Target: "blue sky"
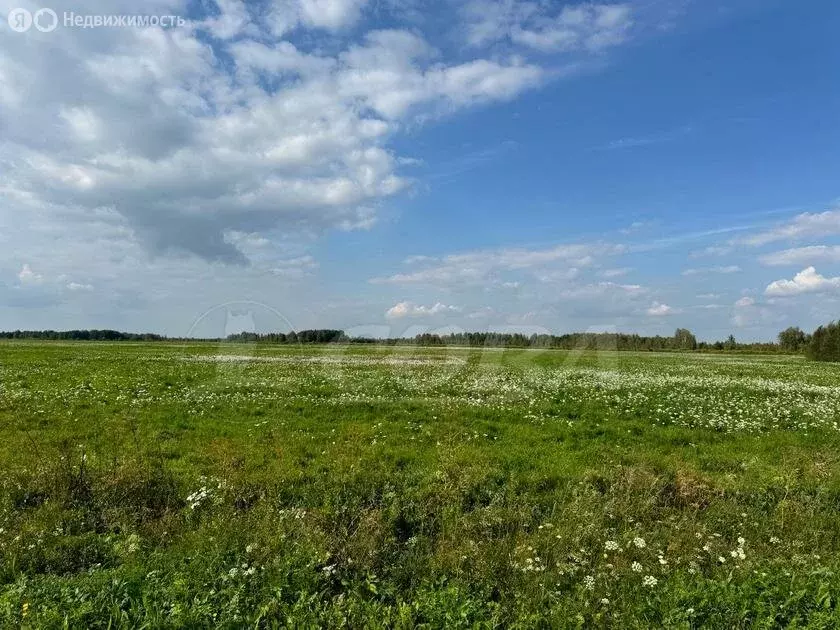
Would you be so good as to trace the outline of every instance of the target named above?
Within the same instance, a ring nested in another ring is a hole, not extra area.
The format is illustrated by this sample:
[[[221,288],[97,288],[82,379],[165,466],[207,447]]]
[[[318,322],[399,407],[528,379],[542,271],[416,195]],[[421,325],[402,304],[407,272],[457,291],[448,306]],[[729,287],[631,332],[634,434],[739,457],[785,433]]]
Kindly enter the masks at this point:
[[[56,31],[15,33],[3,22],[0,32],[0,329],[99,327],[214,336],[228,332],[232,315],[258,330],[323,327],[388,336],[452,330],[520,330],[528,332],[615,330],[668,334],[681,325],[706,338],[770,339],[790,324],[809,329],[836,318],[840,285],[840,123],[840,51],[835,44],[840,7],[836,2],[649,0],[614,2],[319,0],[207,1],[152,0],[143,14],[183,16],[185,24],[171,28],[75,28],[63,23],[64,11],[84,16],[137,14],[132,2],[63,1],[49,5],[61,18]],[[0,13],[20,6],[33,12],[45,5],[1,0]]]

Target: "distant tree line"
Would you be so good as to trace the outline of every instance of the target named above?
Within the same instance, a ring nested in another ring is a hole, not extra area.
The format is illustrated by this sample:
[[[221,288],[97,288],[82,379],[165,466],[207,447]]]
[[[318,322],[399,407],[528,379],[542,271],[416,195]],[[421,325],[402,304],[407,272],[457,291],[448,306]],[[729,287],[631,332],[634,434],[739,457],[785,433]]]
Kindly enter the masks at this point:
[[[725,341],[699,342],[691,331],[679,327],[672,336],[645,336],[628,333],[571,333],[562,335],[485,332],[466,332],[443,335],[424,333],[412,338],[391,338],[387,339],[350,337],[341,329],[318,329],[284,333],[278,332],[264,334],[245,332],[231,335],[223,339],[204,339],[204,341],[280,344],[328,344],[333,343],[395,345],[414,345],[432,347],[456,346],[492,348],[528,348],[578,350],[747,352],[778,353],[803,353],[813,360],[828,361],[840,361],[840,323],[834,322],[818,328],[812,335],[795,326],[778,333],[778,343],[740,343],[731,334]],[[18,331],[0,332],[0,339],[104,341],[151,341],[184,340],[151,333],[129,333],[112,330]]]
[[[686,329],[678,329],[673,336],[646,336],[624,333],[573,333],[561,335],[531,335],[495,333],[461,333],[446,335],[422,334],[411,340],[387,340],[391,343],[411,343],[427,346],[455,346],[517,348],[529,348],[583,350],[653,351],[657,352],[676,351],[733,351],[756,352],[781,352],[781,347],[773,343],[738,343],[732,335],[725,341],[711,342],[698,342],[694,334]]]
[[[715,351],[782,352],[781,346],[773,343],[738,343],[732,335],[726,341],[712,342],[699,342],[691,331],[680,327],[673,336],[646,336],[624,333],[572,333],[563,335],[535,334],[530,336],[519,333],[481,332],[467,332],[442,335],[425,332],[412,338],[376,338],[350,337],[340,330],[314,330],[297,332],[260,334],[254,333],[241,333],[228,336],[226,340],[232,342],[267,343],[279,344],[336,343],[379,345],[412,345],[428,347],[454,346],[492,348],[524,348],[580,350],[659,351],[692,351],[696,350]]]
[[[250,343],[254,342],[280,344],[315,344],[338,343],[347,343],[351,341],[342,330],[323,329],[316,330],[292,331],[288,333],[273,333],[261,334],[249,332],[243,332],[225,337],[228,342],[245,342]]]
[[[162,341],[168,339],[163,336],[151,333],[128,333],[111,330],[81,330],[59,331],[48,330],[44,331],[22,331],[18,330],[11,332],[0,332],[0,339],[61,340],[100,341]]]

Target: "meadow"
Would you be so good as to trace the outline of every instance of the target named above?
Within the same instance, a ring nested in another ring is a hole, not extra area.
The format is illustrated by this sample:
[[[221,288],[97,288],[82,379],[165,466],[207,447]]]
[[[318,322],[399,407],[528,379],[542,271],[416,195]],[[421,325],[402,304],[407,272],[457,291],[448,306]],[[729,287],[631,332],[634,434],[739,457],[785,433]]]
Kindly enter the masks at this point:
[[[299,346],[211,343],[48,343],[0,342],[0,626],[41,628],[196,627],[423,627],[820,628],[840,626],[840,366],[796,357],[398,347]]]

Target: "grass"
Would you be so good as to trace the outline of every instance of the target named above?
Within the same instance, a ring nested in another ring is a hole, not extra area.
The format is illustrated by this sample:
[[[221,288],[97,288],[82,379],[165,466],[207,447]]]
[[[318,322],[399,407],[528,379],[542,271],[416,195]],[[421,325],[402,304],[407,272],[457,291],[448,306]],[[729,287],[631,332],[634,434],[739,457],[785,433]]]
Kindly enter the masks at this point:
[[[840,626],[840,432],[840,366],[775,357],[356,347],[282,347],[217,344],[9,343],[0,344],[0,622],[1,627],[518,627],[820,628]]]

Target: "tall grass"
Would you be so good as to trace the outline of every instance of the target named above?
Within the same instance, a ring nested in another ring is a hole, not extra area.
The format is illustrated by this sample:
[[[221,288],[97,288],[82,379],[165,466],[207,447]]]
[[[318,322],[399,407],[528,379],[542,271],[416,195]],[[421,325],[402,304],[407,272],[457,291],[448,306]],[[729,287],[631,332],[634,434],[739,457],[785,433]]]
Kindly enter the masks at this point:
[[[216,361],[217,347],[9,344],[0,346],[0,459],[6,472],[0,487],[0,626],[7,627],[629,627],[834,627],[840,622],[836,598],[840,588],[840,483],[837,420],[839,367],[776,359],[615,356],[414,350],[238,349],[256,360]],[[699,396],[726,421],[694,422]],[[773,416],[764,426],[743,420]],[[788,399],[787,414],[770,408]]]

